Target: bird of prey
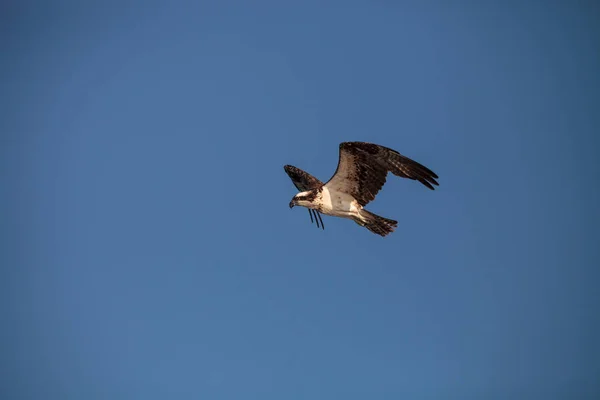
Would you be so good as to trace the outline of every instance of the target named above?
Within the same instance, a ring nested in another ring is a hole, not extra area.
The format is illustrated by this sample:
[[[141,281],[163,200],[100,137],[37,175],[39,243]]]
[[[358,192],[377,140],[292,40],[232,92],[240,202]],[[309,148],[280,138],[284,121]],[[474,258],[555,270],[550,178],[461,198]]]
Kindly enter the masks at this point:
[[[320,219],[320,213],[332,216],[350,219],[374,233],[384,237],[394,231],[397,226],[397,222],[374,214],[363,208],[373,200],[386,181],[387,173],[390,172],[397,176],[419,181],[429,189],[434,190],[433,185],[438,185],[438,176],[428,168],[404,156],[392,149],[380,145],[363,142],[342,142],[339,147],[339,159],[336,171],[329,181],[324,184],[313,176],[291,165],[285,165],[284,169],[300,192],[292,198],[289,207],[302,206],[307,208],[314,213],[315,217]]]

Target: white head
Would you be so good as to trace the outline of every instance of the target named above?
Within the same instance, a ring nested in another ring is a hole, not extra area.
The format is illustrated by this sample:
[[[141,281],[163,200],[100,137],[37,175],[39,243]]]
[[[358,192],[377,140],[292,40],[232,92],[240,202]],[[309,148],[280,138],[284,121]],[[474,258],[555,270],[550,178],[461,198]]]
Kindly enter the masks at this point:
[[[289,204],[289,207],[292,208],[297,205],[298,206],[308,207],[312,204],[316,196],[316,192],[312,191],[304,191],[306,192],[301,192],[297,194],[294,196]]]

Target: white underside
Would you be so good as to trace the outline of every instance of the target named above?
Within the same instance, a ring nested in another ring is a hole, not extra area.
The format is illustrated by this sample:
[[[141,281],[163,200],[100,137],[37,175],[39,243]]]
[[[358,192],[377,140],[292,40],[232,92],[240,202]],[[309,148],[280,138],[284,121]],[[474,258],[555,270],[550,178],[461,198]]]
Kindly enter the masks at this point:
[[[351,195],[337,191],[330,191],[327,187],[323,187],[319,197],[316,198],[314,203],[308,206],[309,208],[313,208],[326,215],[334,216],[343,218],[354,219],[358,217],[361,221],[363,219],[360,214],[360,210],[363,208]]]

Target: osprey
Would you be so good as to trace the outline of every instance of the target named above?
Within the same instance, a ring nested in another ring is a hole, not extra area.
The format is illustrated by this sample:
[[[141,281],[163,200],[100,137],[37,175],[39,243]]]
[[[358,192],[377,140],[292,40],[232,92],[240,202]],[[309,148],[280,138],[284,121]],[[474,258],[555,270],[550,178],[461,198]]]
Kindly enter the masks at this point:
[[[438,185],[436,180],[438,176],[431,170],[391,149],[380,145],[363,142],[344,142],[339,145],[339,159],[336,171],[329,181],[324,183],[302,170],[290,165],[285,165],[284,169],[300,193],[296,194],[289,203],[289,207],[300,206],[308,208],[312,223],[314,214],[317,225],[324,228],[320,213],[327,215],[350,219],[378,235],[385,236],[394,231],[397,226],[397,222],[374,214],[363,208],[373,200],[386,181],[387,173],[391,172],[397,176],[417,180],[430,189],[434,191],[433,185]]]

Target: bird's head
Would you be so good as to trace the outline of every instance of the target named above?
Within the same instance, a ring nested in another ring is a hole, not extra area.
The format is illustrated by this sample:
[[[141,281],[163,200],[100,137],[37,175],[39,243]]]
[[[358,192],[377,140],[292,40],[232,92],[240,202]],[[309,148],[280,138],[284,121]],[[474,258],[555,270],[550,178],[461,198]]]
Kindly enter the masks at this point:
[[[310,205],[314,199],[314,194],[310,191],[306,191],[308,192],[302,192],[295,195],[292,199],[289,204],[289,207],[292,208],[295,206],[302,206],[306,207]]]

